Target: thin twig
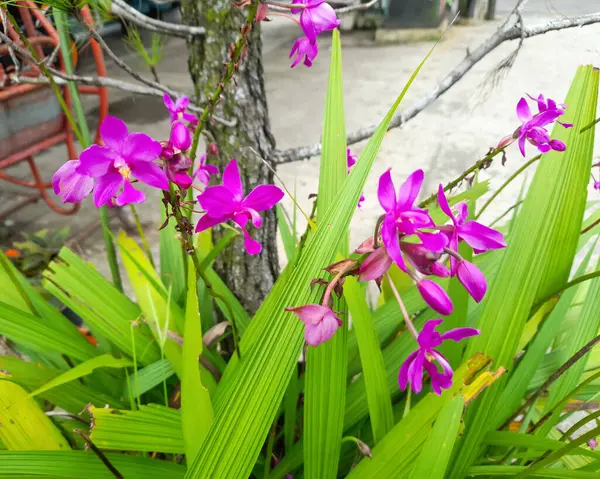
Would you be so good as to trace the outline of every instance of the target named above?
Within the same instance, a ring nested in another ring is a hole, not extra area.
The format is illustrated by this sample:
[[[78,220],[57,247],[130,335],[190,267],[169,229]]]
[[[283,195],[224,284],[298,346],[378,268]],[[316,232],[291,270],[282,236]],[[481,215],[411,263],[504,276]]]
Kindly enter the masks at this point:
[[[205,29],[202,27],[171,23],[151,18],[143,14],[122,0],[112,0],[111,5],[112,13],[138,26],[150,31],[160,33],[166,33],[170,35],[185,38],[192,36],[201,36],[205,35]]]
[[[597,336],[590,341],[572,356],[547,379],[529,398],[514,414],[510,416],[500,428],[501,429],[506,427],[517,417],[532,405],[533,405],[538,398],[547,391],[549,387],[563,375],[567,371],[593,348],[596,344],[600,343],[600,336]]]
[[[407,111],[398,113],[391,121],[388,129],[398,128],[413,118],[430,105],[447,91],[488,54],[504,42],[521,38],[526,39],[553,31],[579,27],[600,23],[600,13],[575,17],[563,18],[546,23],[523,28],[518,27],[518,20],[513,20],[514,14],[510,15],[497,31],[474,50],[469,52],[463,61],[449,73],[442,80],[434,89]],[[321,144],[293,148],[277,152],[276,163],[281,164],[307,159],[320,154],[321,150]],[[371,137],[379,125],[372,125],[352,132],[347,137],[347,144],[351,145]]]
[[[73,432],[79,435],[83,438],[87,445],[98,457],[114,476],[118,479],[124,479],[124,477],[115,467],[104,454],[91,440],[89,436],[82,431],[78,429],[74,429]]]

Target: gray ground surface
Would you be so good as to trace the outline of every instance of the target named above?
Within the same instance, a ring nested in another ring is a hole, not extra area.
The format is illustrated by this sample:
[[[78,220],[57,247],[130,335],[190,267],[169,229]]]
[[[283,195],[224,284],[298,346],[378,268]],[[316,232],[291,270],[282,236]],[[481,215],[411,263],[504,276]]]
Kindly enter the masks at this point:
[[[366,201],[353,222],[351,234],[353,245],[369,234],[380,211],[376,196],[378,176],[390,166],[397,183],[419,166],[427,172],[423,193],[433,192],[438,183],[450,180],[481,157],[505,135],[513,131],[518,124],[514,107],[521,95],[543,93],[558,100],[563,100],[578,64],[600,64],[598,41],[600,26],[595,26],[553,33],[527,40],[512,69],[495,89],[491,89],[485,85],[486,76],[517,44],[513,42],[503,45],[481,62],[447,93],[403,128],[392,131],[386,137],[365,190]],[[275,20],[264,28],[266,81],[272,128],[280,149],[314,143],[320,140],[330,41],[325,34],[320,42],[320,55],[311,69],[300,67],[290,70],[287,55],[298,30],[293,24]],[[428,43],[382,46],[373,45],[371,32],[355,32],[342,35],[347,131],[380,121],[408,78],[432,45]],[[415,102],[464,57],[467,48],[473,48],[494,32],[498,22],[488,22],[480,25],[454,27],[436,50],[407,96],[405,105]],[[110,91],[110,113],[125,119],[132,130],[144,131],[163,140],[168,133],[168,117],[160,99],[134,96],[119,91]],[[84,237],[90,226],[97,224],[97,214],[89,198],[78,215],[69,217],[54,214],[42,203],[28,207],[13,216],[3,234],[71,225],[75,236]],[[524,17],[527,24],[541,23],[565,15],[575,15],[600,11],[600,0],[558,1],[531,0],[527,5]],[[162,81],[181,90],[190,91],[185,42],[169,38],[159,73]],[[308,194],[316,191],[319,158],[281,166],[278,172],[289,189],[296,187],[299,201],[305,208],[309,208]],[[492,180],[492,188],[499,185],[524,162],[515,148],[510,148],[507,166],[495,164],[481,176]],[[104,270],[101,234],[96,233],[73,245]],[[67,159],[65,147],[56,147],[37,156],[47,178]],[[491,221],[515,202],[520,187],[518,183],[505,191],[484,217]],[[149,201],[139,209],[148,230],[154,230],[158,222],[158,201]],[[124,59],[142,71],[144,65],[122,46],[118,35],[108,40]],[[4,208],[17,198],[21,190],[6,183],[0,183],[0,202]],[[511,10],[513,1],[498,0],[498,18]],[[110,77],[128,79],[127,75],[107,60]],[[90,118],[94,118],[95,111],[93,101],[86,101]],[[358,153],[365,145],[361,142],[351,148]],[[25,175],[26,171],[19,166],[14,172]],[[291,210],[291,201],[284,200],[285,207]],[[154,246],[159,236],[150,234]]]

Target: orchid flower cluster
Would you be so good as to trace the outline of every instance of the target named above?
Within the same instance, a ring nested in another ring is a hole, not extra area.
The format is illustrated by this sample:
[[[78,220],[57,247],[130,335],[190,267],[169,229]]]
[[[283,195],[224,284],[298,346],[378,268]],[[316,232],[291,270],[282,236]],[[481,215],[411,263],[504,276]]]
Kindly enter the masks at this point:
[[[211,176],[219,174],[217,167],[207,163],[207,155],[217,156],[219,152],[215,144],[209,144],[208,153],[202,154],[194,170],[188,151],[193,143],[191,131],[197,124],[197,118],[186,111],[189,101],[186,97],[180,98],[175,102],[165,93],[164,102],[171,117],[171,127],[169,139],[160,143],[144,133],[130,133],[124,121],[110,115],[105,118],[100,127],[100,134],[104,145],[92,145],[83,151],[78,159],[69,161],[56,171],[52,181],[55,193],[65,202],[79,202],[92,192],[96,207],[107,206],[112,207],[144,202],[146,198],[145,193],[134,186],[139,183],[167,192],[171,183],[184,192],[192,187],[202,192],[196,197],[204,212],[197,225],[195,231],[199,232],[216,225],[231,220],[241,228],[245,239],[244,244],[248,254],[258,254],[262,249],[261,244],[250,236],[246,227],[249,220],[255,228],[260,228],[262,221],[259,212],[270,209],[283,198],[283,191],[275,185],[259,185],[244,197],[242,182],[237,162],[234,158],[224,169],[221,185],[209,186]],[[203,186],[195,186],[195,181]]]
[[[459,243],[463,242],[470,246],[475,254],[506,247],[503,234],[469,218],[467,203],[461,202],[451,207],[441,184],[438,191],[438,205],[449,221],[445,224],[435,224],[429,212],[415,204],[424,179],[423,170],[414,171],[396,191],[389,169],[379,179],[378,200],[385,213],[378,220],[375,234],[362,242],[355,252],[362,257],[357,260],[348,259],[330,266],[326,270],[336,275],[327,287],[321,304],[313,304],[287,309],[296,314],[305,325],[305,341],[312,346],[316,346],[330,339],[342,323],[341,318],[330,308],[331,294],[341,287],[344,276],[357,275],[360,282],[375,280],[379,286],[385,276],[402,310],[407,328],[419,346],[400,368],[399,385],[404,390],[409,382],[416,393],[421,392],[424,370],[430,375],[433,391],[438,394],[452,384],[453,371],[447,360],[435,349],[445,340],[457,341],[478,334],[478,330],[471,328],[459,328],[439,335],[434,329],[442,323],[441,319],[429,321],[419,334],[413,325],[391,278],[388,271],[394,264],[414,281],[424,301],[434,310],[442,315],[450,315],[453,310],[452,301],[444,289],[429,277],[445,278],[456,276],[476,302],[481,301],[486,293],[487,285],[485,277],[475,264],[463,258],[458,251]],[[442,372],[438,371],[435,361],[441,366]]]
[[[255,20],[258,22],[268,20],[267,14],[275,15],[279,14],[294,21],[302,29],[304,36],[297,38],[292,47],[289,57],[294,57],[291,67],[296,67],[301,61],[307,68],[311,66],[318,53],[318,47],[317,38],[319,34],[337,28],[341,22],[337,17],[333,8],[323,0],[293,0],[291,4],[282,4],[274,2],[264,2],[259,5]],[[300,14],[299,21],[294,17],[284,14],[269,12],[269,3],[276,6],[288,8],[291,14]]]

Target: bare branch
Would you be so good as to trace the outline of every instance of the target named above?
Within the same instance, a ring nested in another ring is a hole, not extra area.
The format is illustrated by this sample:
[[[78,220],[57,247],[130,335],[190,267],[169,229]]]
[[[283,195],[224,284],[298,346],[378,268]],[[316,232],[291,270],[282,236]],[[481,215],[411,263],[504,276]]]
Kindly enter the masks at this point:
[[[471,68],[489,53],[505,41],[520,39],[526,39],[553,31],[585,26],[600,23],[600,13],[593,14],[555,20],[548,23],[522,28],[518,25],[518,20],[511,20],[515,15],[511,14],[495,33],[474,50],[470,52],[460,64],[453,70],[428,94],[421,99],[417,104],[407,111],[398,113],[392,120],[388,129],[397,128],[416,116],[459,81]],[[321,154],[321,143],[310,146],[300,147],[278,152],[276,161],[277,165],[306,159]],[[378,125],[372,125],[353,132],[348,135],[347,140],[348,145],[356,143],[372,136]]]
[[[190,26],[166,22],[148,17],[129,5],[124,0],[112,0],[111,5],[112,13],[126,20],[131,23],[150,31],[167,34],[184,38],[192,36],[203,36],[205,33],[205,28],[196,26]]]
[[[112,88],[136,94],[162,97],[165,91],[176,97],[188,96],[185,93],[170,89],[159,83],[160,88],[144,86],[131,83],[106,77],[70,75],[50,67],[46,67],[53,76],[53,80],[59,85],[66,85],[68,81],[73,81],[77,83],[86,85]],[[38,77],[20,76],[16,74],[9,75],[10,82],[25,84],[50,84],[50,80],[43,76]],[[6,43],[23,57],[35,64],[39,63],[32,57],[28,51],[15,43],[6,35],[0,30],[0,39]],[[235,122],[213,115],[213,118],[218,122],[228,127],[236,126]],[[192,98],[188,109],[195,113],[201,113],[204,108],[200,105],[194,105]]]

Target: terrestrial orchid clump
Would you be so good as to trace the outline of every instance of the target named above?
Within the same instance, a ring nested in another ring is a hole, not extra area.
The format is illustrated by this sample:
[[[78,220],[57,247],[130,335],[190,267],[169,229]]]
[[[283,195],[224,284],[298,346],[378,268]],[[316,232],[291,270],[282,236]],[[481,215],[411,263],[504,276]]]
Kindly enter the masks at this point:
[[[434,278],[456,277],[475,301],[481,302],[487,290],[486,278],[474,263],[463,258],[458,251],[460,243],[465,243],[477,254],[506,247],[503,234],[469,218],[468,205],[464,202],[450,203],[441,184],[437,196],[439,208],[449,220],[437,225],[428,210],[416,204],[424,178],[423,170],[416,170],[396,189],[389,168],[379,179],[378,198],[384,213],[378,220],[374,235],[364,240],[355,251],[360,259],[348,259],[330,266],[326,270],[336,275],[327,287],[321,305],[311,305],[289,308],[306,324],[305,339],[309,345],[316,346],[331,338],[342,322],[329,305],[331,291],[341,289],[344,276],[355,275],[361,283],[373,280],[379,285],[385,278],[401,309],[407,329],[420,347],[406,359],[400,369],[399,386],[404,390],[409,382],[416,393],[421,392],[424,371],[430,375],[433,391],[437,394],[451,386],[453,373],[449,362],[435,349],[445,340],[458,341],[479,334],[478,330],[471,328],[460,328],[441,334],[434,330],[443,320],[428,321],[420,334],[413,325],[394,282],[388,272],[393,265],[413,280],[419,293],[427,305],[439,314],[450,315],[453,311],[453,303],[445,290]],[[355,159],[348,151],[348,168],[353,166]]]
[[[333,8],[323,0],[293,0],[292,4],[283,4],[276,2],[263,2],[259,4],[255,18],[255,22],[265,21],[269,21],[268,15],[281,15],[295,22],[302,30],[304,36],[297,38],[293,44],[289,56],[293,61],[291,65],[292,68],[302,63],[309,68],[312,64],[318,53],[318,47],[317,38],[319,34],[337,28],[341,22],[337,17]],[[271,12],[269,9],[269,4],[279,8],[289,9],[290,13],[294,15],[299,14],[299,20],[292,16],[278,12]]]

